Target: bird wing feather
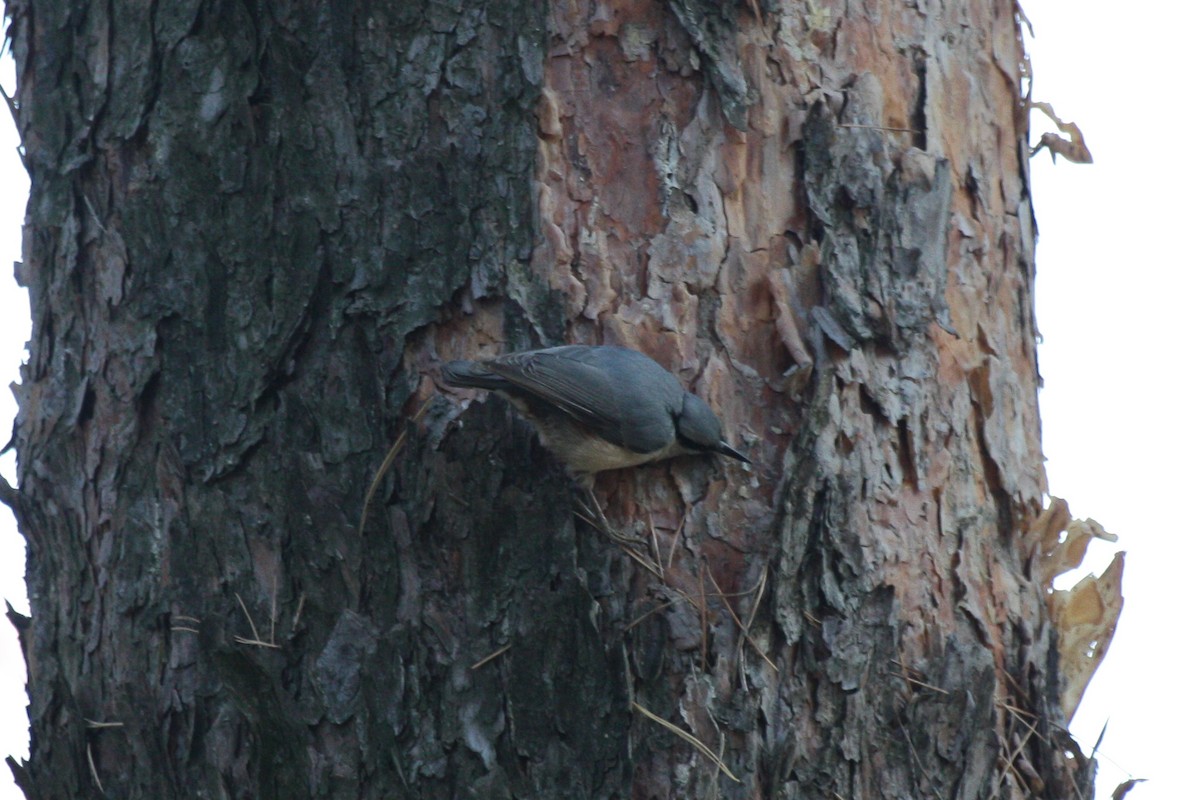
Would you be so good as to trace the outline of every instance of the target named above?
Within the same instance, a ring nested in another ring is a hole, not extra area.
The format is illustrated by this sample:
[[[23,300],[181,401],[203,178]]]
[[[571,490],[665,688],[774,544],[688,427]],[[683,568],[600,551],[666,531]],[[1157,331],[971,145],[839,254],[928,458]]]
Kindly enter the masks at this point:
[[[559,408],[582,424],[602,429],[619,425],[619,412],[608,376],[602,370],[566,355],[541,351],[508,355],[488,362],[488,368],[514,385]]]
[[[646,425],[653,418],[639,412],[636,402],[631,404],[627,389],[623,395],[606,370],[585,360],[595,352],[593,348],[568,346],[549,350],[511,354],[488,362],[488,368],[514,385],[551,404],[608,441],[641,452],[651,452],[667,445],[671,440],[674,430],[667,426]],[[670,420],[663,411],[664,422]]]

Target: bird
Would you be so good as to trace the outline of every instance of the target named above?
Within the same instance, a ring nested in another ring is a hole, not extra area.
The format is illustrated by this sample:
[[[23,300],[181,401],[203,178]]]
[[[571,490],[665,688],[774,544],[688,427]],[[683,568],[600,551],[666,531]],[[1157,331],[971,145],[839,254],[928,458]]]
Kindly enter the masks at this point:
[[[484,389],[501,395],[535,426],[545,447],[590,489],[595,473],[634,466],[687,454],[714,453],[751,464],[751,460],[724,440],[718,417],[700,397],[684,389],[676,377],[645,354],[625,347],[570,345],[510,353],[488,360],[446,362],[440,371],[446,386]]]

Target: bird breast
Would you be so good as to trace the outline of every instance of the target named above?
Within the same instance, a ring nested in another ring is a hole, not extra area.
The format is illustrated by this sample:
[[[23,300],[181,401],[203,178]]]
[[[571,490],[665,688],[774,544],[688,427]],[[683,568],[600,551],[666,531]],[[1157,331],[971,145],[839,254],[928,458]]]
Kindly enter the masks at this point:
[[[532,418],[545,447],[564,460],[569,470],[578,475],[636,466],[660,459],[670,458],[685,452],[675,440],[659,450],[643,453],[636,453],[583,430],[579,425],[564,417]]]

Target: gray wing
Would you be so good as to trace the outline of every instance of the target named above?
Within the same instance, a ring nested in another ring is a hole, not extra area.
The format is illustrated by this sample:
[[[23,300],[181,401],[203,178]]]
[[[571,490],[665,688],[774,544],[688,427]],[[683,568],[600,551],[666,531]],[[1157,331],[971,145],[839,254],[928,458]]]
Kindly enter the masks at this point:
[[[515,353],[487,362],[488,369],[517,387],[554,406],[606,440],[639,453],[653,452],[667,446],[675,437],[673,407],[681,405],[683,391],[676,380],[654,361],[635,351],[612,347],[567,346],[543,350]]]
[[[459,360],[445,363],[441,369],[442,379],[448,386],[471,388],[480,388],[495,391],[501,391],[511,388],[508,381],[490,371],[486,365],[472,361]]]

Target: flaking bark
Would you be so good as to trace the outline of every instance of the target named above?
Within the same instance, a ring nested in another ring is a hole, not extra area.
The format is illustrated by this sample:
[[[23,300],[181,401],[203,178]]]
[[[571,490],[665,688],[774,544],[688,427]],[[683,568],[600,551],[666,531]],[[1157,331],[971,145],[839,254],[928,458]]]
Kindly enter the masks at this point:
[[[1033,243],[1016,4],[602,3],[269,4],[218,2],[72,4],[9,0],[21,130],[32,186],[20,280],[30,288],[34,327],[21,383],[17,443],[32,615],[23,639],[29,671],[32,755],[14,770],[28,797],[570,797],[1089,797],[1091,768],[1064,733],[1054,632],[1031,535],[1043,494],[1032,305]],[[750,453],[754,468],[693,458],[602,477],[597,488],[611,523],[647,543],[622,548],[574,518],[570,482],[501,401],[439,391],[432,379],[442,361],[570,341],[639,347],[719,409],[731,444]],[[398,435],[406,441],[356,531],[372,477]]]

